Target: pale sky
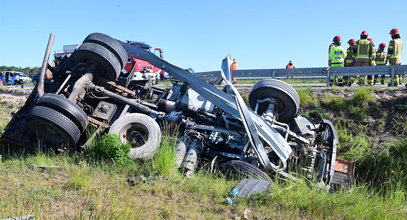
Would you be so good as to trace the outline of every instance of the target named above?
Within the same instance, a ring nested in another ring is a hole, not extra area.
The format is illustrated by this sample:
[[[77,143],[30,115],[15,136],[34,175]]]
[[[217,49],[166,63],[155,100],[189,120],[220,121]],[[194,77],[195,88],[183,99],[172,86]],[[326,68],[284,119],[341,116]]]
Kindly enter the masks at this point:
[[[328,46],[335,35],[342,36],[344,49],[349,38],[358,39],[361,31],[366,30],[377,46],[382,42],[388,43],[390,39],[389,32],[393,27],[400,30],[402,41],[407,34],[407,1],[395,0],[390,2],[376,1],[304,1],[260,0],[254,1],[228,0],[220,1],[208,0],[204,1],[182,0],[165,1],[161,0],[149,1],[112,1],[96,0],[82,1],[77,0],[65,1],[16,1],[0,0],[1,11],[0,16],[0,65],[28,67],[40,66],[42,61],[49,34],[56,34],[53,50],[62,50],[63,45],[80,43],[91,32],[101,32],[121,40],[130,40],[146,42],[153,47],[163,48],[166,60],[183,68],[192,68],[196,71],[211,71],[220,69],[222,59],[228,54],[236,58],[240,69],[283,68],[291,59],[297,67],[314,67],[327,66]],[[403,58],[407,55],[404,49]]]

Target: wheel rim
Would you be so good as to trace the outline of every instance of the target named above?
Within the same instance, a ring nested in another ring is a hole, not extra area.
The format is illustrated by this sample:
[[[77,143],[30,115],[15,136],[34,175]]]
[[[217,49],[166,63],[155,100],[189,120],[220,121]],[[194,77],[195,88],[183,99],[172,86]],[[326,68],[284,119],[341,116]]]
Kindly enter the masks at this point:
[[[149,131],[147,127],[142,124],[138,123],[129,123],[129,124],[125,126],[120,130],[119,134],[122,142],[126,142],[130,143],[133,148],[141,147],[143,145],[148,141],[149,133]]]

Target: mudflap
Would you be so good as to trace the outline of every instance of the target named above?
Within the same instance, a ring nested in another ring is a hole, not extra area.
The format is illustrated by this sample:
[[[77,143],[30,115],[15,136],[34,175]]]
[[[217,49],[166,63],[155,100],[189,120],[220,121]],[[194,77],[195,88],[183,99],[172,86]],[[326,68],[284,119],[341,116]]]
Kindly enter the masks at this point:
[[[11,120],[5,128],[1,136],[0,141],[4,143],[3,147],[9,145],[9,150],[13,150],[14,147],[17,146],[23,147],[25,151],[33,151],[36,147],[35,142],[36,144],[37,137],[34,131],[30,127],[28,122],[29,118],[28,117],[32,108],[36,103],[38,96],[36,91],[33,91],[30,95],[22,108],[18,112],[14,114]]]

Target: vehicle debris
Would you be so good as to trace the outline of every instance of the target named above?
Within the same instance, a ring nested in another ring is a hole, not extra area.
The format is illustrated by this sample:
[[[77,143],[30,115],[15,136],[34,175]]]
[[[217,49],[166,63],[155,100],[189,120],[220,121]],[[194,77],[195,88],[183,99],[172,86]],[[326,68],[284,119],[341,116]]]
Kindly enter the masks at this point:
[[[309,119],[299,115],[300,98],[294,88],[282,81],[270,79],[261,81],[254,85],[249,95],[249,108],[244,102],[232,83],[232,77],[230,68],[232,61],[229,55],[222,62],[222,77],[226,84],[222,90],[199,79],[188,71],[171,64],[144,48],[130,42],[122,42],[100,33],[92,33],[86,37],[82,44],[69,56],[63,56],[55,67],[45,65],[53,74],[53,82],[44,84],[44,74],[22,108],[14,116],[5,129],[1,141],[31,149],[38,138],[43,147],[55,149],[62,146],[78,150],[86,149],[96,132],[118,134],[123,142],[129,142],[132,146],[129,157],[135,159],[147,159],[154,156],[160,144],[161,130],[166,123],[177,123],[180,128],[180,137],[177,149],[177,163],[187,176],[192,176],[200,162],[208,161],[219,164],[219,169],[225,172],[237,172],[245,176],[269,180],[271,174],[279,174],[288,178],[298,172],[304,172],[306,177],[330,187],[335,172],[336,150],[338,139],[334,126],[330,121]],[[132,80],[134,68],[130,72],[122,71],[128,57],[145,61],[176,79],[169,91],[152,86],[152,82]]]

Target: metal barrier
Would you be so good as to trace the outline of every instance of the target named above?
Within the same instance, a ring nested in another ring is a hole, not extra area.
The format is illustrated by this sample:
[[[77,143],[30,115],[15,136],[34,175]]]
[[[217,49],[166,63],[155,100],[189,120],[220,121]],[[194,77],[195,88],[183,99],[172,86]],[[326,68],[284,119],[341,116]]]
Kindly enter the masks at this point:
[[[329,80],[331,76],[358,76],[373,75],[377,76],[382,75],[391,76],[391,86],[394,86],[394,76],[407,74],[407,65],[400,65],[398,66],[377,66],[355,67],[325,67],[307,68],[285,69],[256,69],[238,70],[232,71],[232,75],[237,79],[264,79],[269,78],[278,79],[285,78],[308,79],[326,79],[327,84],[329,87]],[[209,72],[200,72],[194,73],[194,75],[204,80],[209,80],[214,78],[221,77],[220,71],[211,71]]]

